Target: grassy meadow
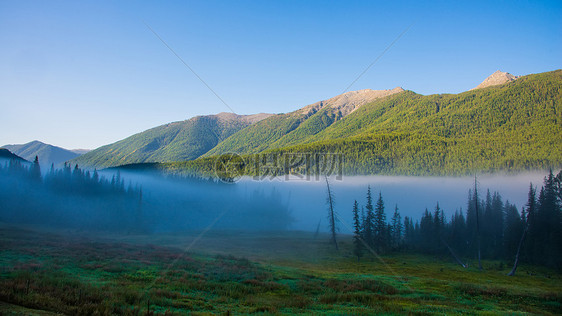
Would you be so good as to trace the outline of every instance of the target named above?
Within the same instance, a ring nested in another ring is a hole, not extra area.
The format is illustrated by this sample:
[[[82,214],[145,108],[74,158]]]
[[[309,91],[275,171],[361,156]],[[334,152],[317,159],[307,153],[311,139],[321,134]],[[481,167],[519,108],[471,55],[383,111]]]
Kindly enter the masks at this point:
[[[166,315],[297,314],[335,315],[402,314],[428,315],[435,314],[467,314],[553,315],[562,313],[562,275],[550,269],[521,265],[515,277],[507,277],[512,262],[484,261],[484,271],[478,271],[476,261],[471,261],[466,269],[455,263],[453,258],[406,254],[383,256],[365,256],[359,263],[351,251],[351,236],[340,236],[340,250],[335,252],[326,235],[301,232],[261,233],[219,232],[214,231],[180,234],[138,235],[95,235],[69,231],[46,231],[35,228],[1,225],[0,230],[0,315],[112,315]]]

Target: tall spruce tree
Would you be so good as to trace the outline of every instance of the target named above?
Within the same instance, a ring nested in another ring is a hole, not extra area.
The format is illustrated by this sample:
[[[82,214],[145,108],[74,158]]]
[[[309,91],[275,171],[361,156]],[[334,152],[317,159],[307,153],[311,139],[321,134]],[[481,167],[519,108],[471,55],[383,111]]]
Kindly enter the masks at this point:
[[[337,228],[336,225],[336,221],[337,221],[334,208],[335,206],[334,196],[330,187],[329,181],[327,176],[325,177],[327,188],[327,201],[329,214],[328,215],[329,227],[330,233],[331,243],[333,243],[337,251],[339,249],[336,237]]]
[[[477,248],[478,266],[479,270],[482,270],[481,255],[481,240],[480,229],[479,208],[479,200],[477,186],[477,179],[475,175],[474,188],[474,195],[475,211],[476,231],[476,240]]]
[[[503,237],[503,245],[504,249],[502,252],[502,256],[506,258],[511,258],[517,251],[518,246],[520,241],[522,232],[524,228],[524,224],[525,220],[518,211],[516,206],[509,203],[507,200],[504,207],[505,217],[505,227]]]
[[[379,197],[376,204],[375,208],[374,217],[374,226],[375,246],[377,251],[386,250],[388,247],[387,231],[386,216],[385,212],[384,203],[381,192],[379,192]]]
[[[365,205],[366,211],[365,220],[363,221],[363,225],[364,239],[370,247],[374,247],[374,209],[372,199],[371,189],[369,185],[368,187],[366,200],[366,207]]]
[[[534,262],[551,266],[560,265],[559,260],[561,250],[558,247],[558,240],[560,224],[560,214],[559,205],[557,198],[555,178],[551,169],[549,173],[545,178],[543,186],[540,191],[538,200],[534,233],[535,242],[534,244],[536,257],[532,258]]]
[[[41,181],[41,170],[38,158],[38,156],[35,156],[34,162],[32,164],[30,168],[30,177],[35,181]]]
[[[401,246],[402,242],[403,230],[403,226],[401,216],[397,205],[395,205],[395,208],[394,213],[392,219],[392,247],[394,248],[398,248]]]
[[[491,210],[491,238],[490,243],[493,257],[497,259],[503,255],[503,250],[505,246],[503,242],[504,239],[505,217],[504,213],[505,209],[501,196],[498,192],[494,192],[492,197]]]
[[[363,254],[362,233],[362,225],[359,214],[359,206],[357,200],[354,201],[353,210],[354,231],[353,240],[353,252],[359,262]]]

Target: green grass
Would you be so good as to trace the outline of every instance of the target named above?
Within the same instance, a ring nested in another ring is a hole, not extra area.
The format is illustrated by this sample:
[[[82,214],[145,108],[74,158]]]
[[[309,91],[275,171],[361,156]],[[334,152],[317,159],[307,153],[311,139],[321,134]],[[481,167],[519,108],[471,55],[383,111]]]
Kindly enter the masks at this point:
[[[334,251],[327,242],[327,236],[301,232],[260,233],[208,232],[190,248],[198,233],[181,234],[96,236],[73,233],[50,232],[0,225],[0,312],[7,315],[20,313],[42,315],[53,313],[106,315],[113,314],[138,315],[151,314],[165,315],[250,314],[374,314],[453,314],[458,313],[481,314],[560,314],[562,310],[562,276],[552,270],[522,265],[516,277],[506,277],[510,264],[497,261],[484,261],[484,271],[478,271],[473,261],[466,270],[448,258],[400,254],[383,256],[381,261],[375,257],[365,257],[359,263],[351,254],[351,239],[345,236],[341,238],[339,252]]]

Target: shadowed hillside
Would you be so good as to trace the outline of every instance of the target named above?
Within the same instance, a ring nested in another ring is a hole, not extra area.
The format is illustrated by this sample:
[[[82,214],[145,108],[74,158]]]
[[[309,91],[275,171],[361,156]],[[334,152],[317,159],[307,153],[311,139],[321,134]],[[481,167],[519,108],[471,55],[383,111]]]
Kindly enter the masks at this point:
[[[28,143],[19,145],[8,145],[2,146],[5,148],[29,161],[33,161],[37,155],[41,165],[44,167],[49,167],[52,165],[50,164],[59,165],[67,161],[80,156],[80,154],[63,148],[43,143],[39,141],[33,141]]]
[[[5,148],[0,148],[0,161],[13,160],[25,161],[26,160],[14,154],[7,149]]]

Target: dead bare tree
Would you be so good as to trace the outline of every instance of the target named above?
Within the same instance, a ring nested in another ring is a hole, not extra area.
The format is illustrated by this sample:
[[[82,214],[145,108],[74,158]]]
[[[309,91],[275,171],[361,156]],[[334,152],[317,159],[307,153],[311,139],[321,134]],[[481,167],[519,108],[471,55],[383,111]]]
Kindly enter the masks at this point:
[[[522,235],[516,253],[514,265],[511,271],[506,275],[510,276],[514,276],[517,268],[520,255],[520,252],[526,236],[528,230],[530,213],[531,215],[534,211],[535,207],[535,196],[536,192],[531,183],[529,194],[529,200],[527,206],[528,208],[524,219],[524,227]]]
[[[458,264],[459,263],[463,268],[467,268],[467,265],[462,262],[460,258],[454,251],[445,241],[442,237],[441,240],[448,249],[453,257],[454,257]]]
[[[517,251],[516,253],[514,265],[512,269],[507,275],[509,276],[513,276],[515,275],[518,264],[520,253],[521,248],[525,238],[526,234],[528,230],[527,219],[525,221],[524,228],[520,241],[518,245]]]
[[[327,201],[329,208],[329,215],[328,215],[331,237],[331,241],[334,245],[337,251],[338,250],[339,250],[336,238],[336,218],[334,208],[334,197],[329,184],[328,178],[326,175],[325,177],[327,188]]]

